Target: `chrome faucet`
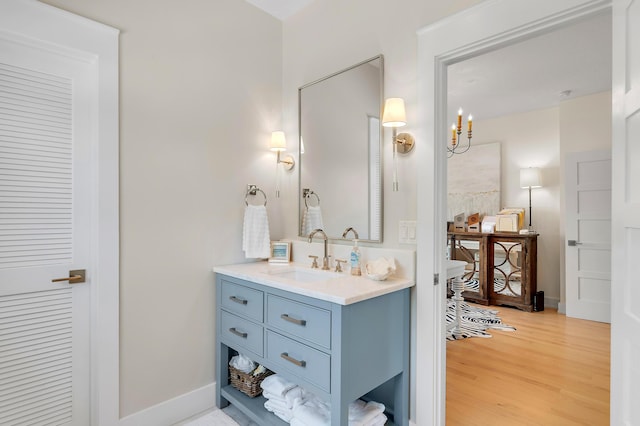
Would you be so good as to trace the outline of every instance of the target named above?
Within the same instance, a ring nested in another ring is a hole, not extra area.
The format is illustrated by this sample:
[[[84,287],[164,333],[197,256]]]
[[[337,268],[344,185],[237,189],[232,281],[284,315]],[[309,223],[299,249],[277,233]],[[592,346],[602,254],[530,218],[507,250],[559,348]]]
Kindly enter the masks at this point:
[[[308,242],[311,243],[313,238],[316,233],[320,233],[322,235],[324,242],[324,253],[322,263],[322,269],[324,270],[328,270],[330,269],[329,262],[329,257],[331,257],[327,254],[328,250],[328,238],[325,232],[321,229],[315,229],[310,233],[308,238]]]
[[[346,237],[349,232],[353,232],[354,236],[354,237],[357,241],[359,238],[359,236],[356,230],[352,227],[348,227],[344,232],[342,236],[343,239],[346,239]]]

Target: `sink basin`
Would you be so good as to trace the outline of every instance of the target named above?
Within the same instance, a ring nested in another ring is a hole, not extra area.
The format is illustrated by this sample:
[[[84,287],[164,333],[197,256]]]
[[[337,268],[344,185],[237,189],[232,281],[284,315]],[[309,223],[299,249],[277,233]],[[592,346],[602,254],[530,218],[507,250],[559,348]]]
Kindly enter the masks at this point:
[[[337,276],[332,272],[298,268],[284,268],[282,269],[272,269],[266,272],[270,275],[276,276],[287,279],[294,280],[300,282],[311,282],[324,281]]]

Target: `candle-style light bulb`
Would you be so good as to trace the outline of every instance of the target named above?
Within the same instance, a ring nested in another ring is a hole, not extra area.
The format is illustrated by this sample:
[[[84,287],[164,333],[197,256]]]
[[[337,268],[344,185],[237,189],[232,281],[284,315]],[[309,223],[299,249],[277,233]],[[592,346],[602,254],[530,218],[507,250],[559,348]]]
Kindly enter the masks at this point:
[[[471,132],[472,130],[472,120],[473,118],[471,114],[468,117],[468,131]]]
[[[463,111],[461,107],[458,111],[457,123],[457,127],[458,131],[461,131],[462,125],[462,113]]]
[[[451,141],[452,147],[455,147],[457,143],[456,134],[456,127],[455,123],[453,123],[451,128],[452,130],[452,139]]]

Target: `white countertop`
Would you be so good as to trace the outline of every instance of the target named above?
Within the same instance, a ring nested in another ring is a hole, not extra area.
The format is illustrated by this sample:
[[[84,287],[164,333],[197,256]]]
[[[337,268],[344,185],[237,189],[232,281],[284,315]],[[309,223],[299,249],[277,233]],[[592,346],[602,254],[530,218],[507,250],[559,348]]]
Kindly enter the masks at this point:
[[[258,262],[219,266],[213,268],[214,272],[253,282],[286,291],[342,305],[347,305],[414,286],[416,282],[412,279],[391,276],[386,281],[376,281],[363,276],[353,276],[346,272],[339,273],[312,269],[307,265],[296,263],[287,263],[279,264],[263,261]],[[279,273],[294,270],[298,271],[308,276],[314,275],[314,281],[301,281],[289,278]]]

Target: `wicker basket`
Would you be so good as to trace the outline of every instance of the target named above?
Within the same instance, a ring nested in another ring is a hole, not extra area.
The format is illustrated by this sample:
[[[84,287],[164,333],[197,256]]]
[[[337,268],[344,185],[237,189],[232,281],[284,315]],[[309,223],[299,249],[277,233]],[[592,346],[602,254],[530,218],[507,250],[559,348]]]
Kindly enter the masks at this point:
[[[263,380],[274,373],[268,369],[264,372],[254,377],[251,373],[245,373],[229,365],[229,378],[232,386],[252,398],[261,394],[262,392],[260,385]]]

